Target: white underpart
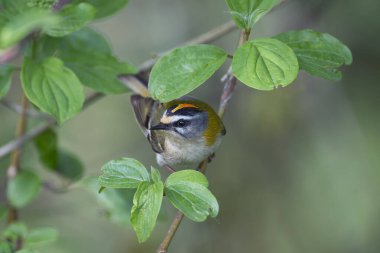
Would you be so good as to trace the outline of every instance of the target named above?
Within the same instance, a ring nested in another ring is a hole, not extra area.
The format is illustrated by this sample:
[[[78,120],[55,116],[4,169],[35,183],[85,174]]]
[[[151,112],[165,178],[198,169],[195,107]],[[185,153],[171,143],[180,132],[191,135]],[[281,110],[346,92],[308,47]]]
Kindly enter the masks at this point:
[[[219,137],[215,144],[211,146],[207,146],[204,137],[196,141],[179,143],[168,137],[165,141],[165,152],[156,155],[157,162],[160,166],[167,165],[171,166],[175,169],[194,169],[200,162],[204,160],[212,154],[217,148],[220,144],[221,140]]]

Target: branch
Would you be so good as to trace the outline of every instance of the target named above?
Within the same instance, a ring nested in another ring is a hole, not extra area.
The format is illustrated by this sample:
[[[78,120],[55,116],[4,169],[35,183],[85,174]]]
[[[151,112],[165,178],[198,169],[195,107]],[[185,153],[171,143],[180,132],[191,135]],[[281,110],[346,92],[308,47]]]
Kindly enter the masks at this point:
[[[233,21],[230,21],[209,31],[178,46],[192,45],[195,44],[209,43],[216,40],[229,33],[233,31],[237,28]],[[172,50],[168,50],[157,54],[157,56],[153,59],[151,59],[146,61],[139,66],[139,72],[144,72],[149,71],[158,59],[159,58],[167,53]]]
[[[222,93],[219,107],[218,114],[222,119],[223,117],[228,103],[232,96],[235,87],[237,83],[236,77],[232,76],[231,66],[226,75],[226,82]],[[177,212],[173,220],[167,233],[159,247],[156,253],[166,253],[169,246],[184,216],[183,212],[177,211]],[[250,34],[250,30],[246,30],[241,32],[238,45],[239,46],[248,40]],[[207,168],[208,158],[200,163],[198,167],[198,171],[205,173]]]
[[[7,176],[6,180],[8,184],[14,177],[16,177],[20,170],[20,163],[21,155],[22,151],[21,148],[18,148],[13,151],[10,165],[8,169],[7,170]],[[28,106],[28,101],[24,93],[22,93],[22,111],[21,111],[17,125],[16,132],[16,137],[19,137],[23,135],[25,131],[26,127],[26,113]],[[17,221],[18,219],[18,210],[10,205],[7,221],[8,224],[10,224]]]
[[[12,111],[17,112],[15,113],[21,114],[22,112],[22,106],[18,104],[13,103],[7,100],[4,99],[0,101],[0,104]],[[35,110],[31,109],[30,109],[25,112],[25,113],[27,117],[29,117],[39,119],[50,119],[51,117],[47,114],[41,113]]]
[[[32,129],[25,134],[20,136],[4,145],[0,147],[0,160],[14,150],[21,147],[26,143],[33,139],[48,128],[56,125],[56,122],[51,119],[46,122]],[[207,32],[183,44],[184,45],[192,44],[197,43],[209,43],[233,31],[236,27],[232,22],[228,22]],[[87,98],[84,105],[84,109],[91,105],[96,101],[104,96],[103,94],[99,93],[94,93]],[[140,67],[139,72],[143,72],[151,69],[157,59],[151,59],[144,62]],[[163,53],[158,54],[162,55]]]
[[[56,122],[53,118],[49,118],[46,122],[41,124],[30,130],[27,133],[17,137],[17,138],[9,142],[0,148],[0,159],[4,157],[10,153],[14,150],[19,148],[23,146],[23,145],[36,137],[40,134],[45,131],[50,127],[56,126]],[[86,98],[85,102],[84,103],[83,109],[85,109],[95,102],[99,99],[103,97],[104,95],[100,93],[93,93],[93,94]]]

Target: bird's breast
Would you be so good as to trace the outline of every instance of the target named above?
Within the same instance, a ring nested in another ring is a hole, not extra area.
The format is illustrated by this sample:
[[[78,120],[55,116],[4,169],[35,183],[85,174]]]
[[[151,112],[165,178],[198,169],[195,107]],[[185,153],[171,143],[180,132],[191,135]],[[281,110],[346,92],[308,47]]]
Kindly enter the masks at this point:
[[[161,153],[157,154],[157,161],[160,166],[167,165],[175,167],[174,169],[178,167],[183,168],[187,166],[192,166],[187,169],[191,169],[212,154],[220,144],[220,139],[213,146],[208,146],[204,138],[200,138],[196,140],[181,140],[169,138],[165,138],[165,150]]]

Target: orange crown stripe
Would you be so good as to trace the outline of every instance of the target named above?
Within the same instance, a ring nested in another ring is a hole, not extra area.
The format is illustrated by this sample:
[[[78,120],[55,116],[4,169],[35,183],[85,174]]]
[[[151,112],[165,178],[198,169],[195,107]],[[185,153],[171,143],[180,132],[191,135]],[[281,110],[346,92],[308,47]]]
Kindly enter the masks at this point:
[[[180,104],[171,111],[173,113],[183,108],[198,108],[198,107],[192,104],[183,103],[185,104]]]

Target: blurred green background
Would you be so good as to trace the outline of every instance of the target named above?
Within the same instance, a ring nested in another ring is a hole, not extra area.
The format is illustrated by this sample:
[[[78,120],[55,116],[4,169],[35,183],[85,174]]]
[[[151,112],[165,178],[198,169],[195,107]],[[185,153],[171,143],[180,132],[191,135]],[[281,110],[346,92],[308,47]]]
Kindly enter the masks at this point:
[[[270,92],[260,92],[239,84],[224,119],[227,134],[207,173],[213,193],[218,197],[221,212],[218,217],[199,224],[185,220],[179,229],[169,251],[178,253],[195,252],[212,252],[319,253],[324,252],[365,253],[380,252],[380,84],[380,25],[380,1],[326,0],[292,0],[268,15],[257,24],[253,32],[255,37],[271,36],[290,29],[311,28],[334,35],[350,47],[354,57],[354,64],[344,68],[342,82],[333,83],[301,73],[293,85]],[[225,22],[230,19],[225,2],[213,0],[165,0],[145,1],[131,0],[127,7],[112,18],[98,22],[93,27],[107,36],[117,56],[138,65],[158,53],[171,48]],[[146,243],[139,245],[132,229],[127,225],[117,225],[106,219],[94,195],[79,186],[64,194],[56,194],[43,190],[37,200],[21,211],[21,217],[30,227],[53,226],[60,230],[60,239],[54,244],[41,249],[42,253],[84,252],[103,253],[125,253],[154,252],[164,235],[174,214],[173,208],[164,200],[164,211],[152,236]],[[102,165],[110,160],[125,156],[138,159],[147,166],[156,165],[154,155],[134,120],[129,102],[129,94],[106,97],[59,128],[60,146],[78,154],[86,168],[85,176],[98,176]],[[219,81],[228,64],[205,84],[192,94],[209,102],[216,108],[223,85]],[[0,105],[0,144],[5,143],[13,138],[17,115]],[[22,162],[23,167],[36,169],[58,186],[61,182],[53,175],[46,173],[38,163],[38,157],[33,145],[27,144]],[[230,52],[235,48],[239,32],[234,32],[215,42]],[[9,161],[9,157],[0,161],[1,183],[1,200],[4,200],[4,177]],[[19,85],[15,85],[6,99],[19,101]]]

